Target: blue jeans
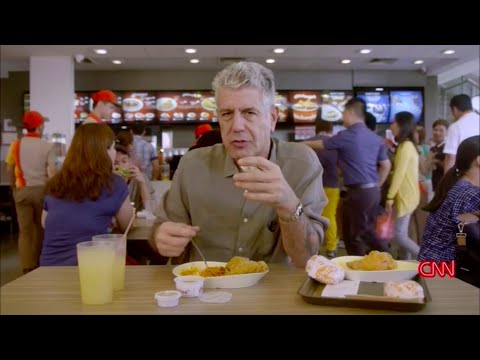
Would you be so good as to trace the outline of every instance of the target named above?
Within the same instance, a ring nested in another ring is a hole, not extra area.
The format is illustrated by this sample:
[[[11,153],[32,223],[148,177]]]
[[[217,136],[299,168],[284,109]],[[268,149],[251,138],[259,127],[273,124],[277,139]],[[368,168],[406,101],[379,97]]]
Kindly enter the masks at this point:
[[[409,213],[401,217],[395,219],[394,232],[394,237],[392,243],[393,247],[398,247],[398,259],[405,259],[409,260],[413,258],[413,259],[417,259],[420,248],[416,242],[409,238],[408,234],[409,224],[412,213]]]

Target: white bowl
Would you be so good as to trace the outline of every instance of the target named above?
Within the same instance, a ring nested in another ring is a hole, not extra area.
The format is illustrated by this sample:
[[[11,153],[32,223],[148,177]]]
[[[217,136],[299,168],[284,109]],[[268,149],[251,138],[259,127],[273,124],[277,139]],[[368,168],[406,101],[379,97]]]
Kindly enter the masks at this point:
[[[205,277],[204,288],[242,288],[252,286],[258,283],[268,272],[268,270],[260,273],[256,273],[211,277]],[[201,271],[205,269],[205,263],[202,261],[197,261],[183,264],[175,267],[172,272],[176,276],[182,276],[182,271],[191,268],[195,268]],[[227,263],[223,262],[207,261],[208,265],[213,267],[220,266],[225,267]]]
[[[330,260],[345,270],[345,279],[353,280],[357,280],[365,282],[381,282],[405,280],[410,280],[418,274],[418,262],[396,261],[398,268],[391,270],[368,271],[362,270],[352,270],[345,264],[348,262],[362,259],[362,256],[342,256]]]

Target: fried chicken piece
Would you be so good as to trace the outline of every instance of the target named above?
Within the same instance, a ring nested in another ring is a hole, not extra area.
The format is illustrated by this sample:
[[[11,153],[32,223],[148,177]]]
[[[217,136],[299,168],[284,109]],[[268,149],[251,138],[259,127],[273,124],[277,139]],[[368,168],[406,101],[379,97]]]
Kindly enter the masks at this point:
[[[347,265],[350,269],[355,270],[364,270],[368,271],[381,270],[391,270],[397,268],[397,264],[390,254],[386,252],[381,252],[374,250],[359,260],[348,262]]]
[[[244,274],[268,271],[268,265],[263,261],[256,262],[244,257],[235,256],[228,262],[226,266],[227,275]]]

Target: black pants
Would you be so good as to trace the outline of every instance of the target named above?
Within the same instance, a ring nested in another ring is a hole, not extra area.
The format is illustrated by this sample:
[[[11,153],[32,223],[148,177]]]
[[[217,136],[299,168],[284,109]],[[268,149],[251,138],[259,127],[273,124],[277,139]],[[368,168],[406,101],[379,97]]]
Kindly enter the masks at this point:
[[[380,192],[380,188],[370,188],[366,189],[348,189],[345,196],[343,205],[342,228],[343,238],[348,255],[357,255],[364,256],[372,250],[384,251],[388,251],[388,244],[378,239],[375,233],[375,219],[379,212]]]

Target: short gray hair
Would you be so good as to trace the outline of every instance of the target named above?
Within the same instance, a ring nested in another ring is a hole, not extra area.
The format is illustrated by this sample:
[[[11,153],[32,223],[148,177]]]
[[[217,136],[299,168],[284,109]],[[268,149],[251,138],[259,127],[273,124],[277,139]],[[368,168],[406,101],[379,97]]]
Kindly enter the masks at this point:
[[[252,62],[237,62],[225,68],[216,75],[212,83],[212,87],[216,94],[219,88],[223,88],[238,89],[243,87],[247,87],[260,89],[263,93],[263,100],[266,110],[275,105],[275,84],[273,72],[262,65]]]

